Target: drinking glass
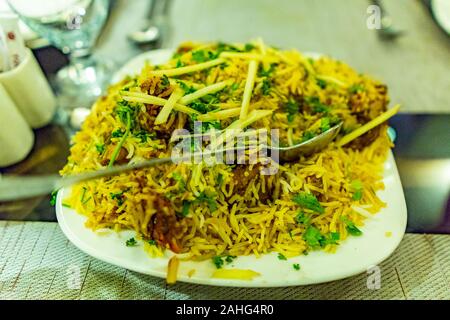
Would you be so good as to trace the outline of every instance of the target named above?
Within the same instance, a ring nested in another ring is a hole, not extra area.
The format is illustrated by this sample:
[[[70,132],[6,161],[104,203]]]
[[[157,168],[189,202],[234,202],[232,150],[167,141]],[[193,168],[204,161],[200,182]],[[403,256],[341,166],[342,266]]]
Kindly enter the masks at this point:
[[[42,37],[48,39],[50,43],[69,55],[70,63],[65,67],[59,70],[53,82],[58,95],[60,105],[70,112],[77,108],[88,108],[99,95],[108,83],[113,63],[97,59],[91,55],[96,39],[107,18],[109,5],[109,0],[8,0],[10,7],[29,27]]]

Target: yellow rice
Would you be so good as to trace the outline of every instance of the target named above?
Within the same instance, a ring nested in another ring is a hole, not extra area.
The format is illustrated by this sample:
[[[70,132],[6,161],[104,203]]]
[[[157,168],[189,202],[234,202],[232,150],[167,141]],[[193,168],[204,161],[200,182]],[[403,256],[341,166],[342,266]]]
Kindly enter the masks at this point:
[[[384,124],[372,143],[361,148],[339,148],[332,144],[321,152],[294,162],[280,164],[278,174],[264,177],[258,175],[250,181],[243,195],[234,192],[240,182],[234,179],[234,167],[223,164],[213,166],[190,164],[168,164],[90,181],[74,186],[70,197],[63,202],[87,217],[86,226],[94,230],[105,228],[135,230],[139,239],[152,240],[148,226],[160,208],[152,206],[149,200],[156,196],[168,198],[175,212],[182,212],[182,201],[194,202],[202,193],[213,195],[218,209],[212,210],[206,201],[191,205],[187,217],[176,217],[179,230],[175,236],[180,251],[195,259],[203,259],[215,256],[259,254],[276,251],[288,257],[298,255],[313,249],[304,238],[306,226],[296,220],[301,210],[311,218],[310,223],[325,236],[339,232],[339,243],[347,239],[349,220],[362,229],[366,217],[359,212],[376,213],[385,205],[376,195],[384,186],[382,180],[384,162],[391,146]],[[386,108],[389,99],[377,91],[380,83],[356,72],[344,63],[325,57],[311,61],[296,50],[282,51],[258,43],[246,46],[238,44],[226,47],[224,51],[246,51],[258,59],[259,70],[270,70],[272,64],[277,64],[270,76],[270,91],[263,93],[265,75],[257,74],[248,110],[262,109],[274,111],[272,115],[251,124],[251,128],[278,128],[282,130],[281,139],[287,143],[300,139],[308,130],[316,134],[324,113],[300,112],[291,119],[283,107],[292,99],[316,96],[322,104],[330,107],[330,114],[344,121],[343,131],[350,132],[364,123],[356,116],[363,111],[367,116],[367,121],[380,113],[370,109],[374,102],[381,101]],[[104,167],[101,146],[117,146],[121,137],[110,136],[116,130],[126,131],[126,126],[116,114],[116,107],[121,98],[120,90],[127,87],[130,92],[141,92],[139,86],[147,81],[150,95],[161,79],[151,73],[155,70],[175,69],[179,65],[189,66],[199,64],[192,53],[200,51],[215,53],[221,45],[185,43],[177,50],[178,54],[166,64],[158,67],[148,64],[138,76],[126,79],[110,87],[107,94],[96,102],[90,115],[74,138],[70,156],[62,174],[73,174]],[[206,70],[182,75],[176,78],[199,88],[223,81],[231,81],[237,84],[234,89],[225,88],[220,95],[219,109],[240,108],[247,75],[248,57],[229,55],[225,65],[217,65]],[[123,144],[129,161],[170,156],[171,149],[166,140],[152,136],[144,141],[134,133],[127,136]],[[291,198],[300,191],[316,195],[325,213],[318,214],[295,203]],[[190,116],[172,109],[166,123],[160,126],[170,131],[186,126]],[[156,114],[148,112],[148,104],[136,103],[138,109],[135,121],[143,126],[154,121]],[[353,200],[352,183],[358,179],[363,185],[361,200]],[[271,191],[272,199],[264,204],[258,197],[267,190]],[[238,118],[238,114],[234,117],[219,121],[224,129]],[[338,244],[326,244],[320,248],[334,252]],[[184,190],[174,178],[174,172],[186,183]],[[170,78],[169,92],[173,90],[174,79]],[[111,197],[120,193],[121,202]],[[157,243],[162,250],[169,244]],[[356,84],[365,90],[352,90]],[[359,101],[349,108],[351,99]],[[154,106],[157,112],[162,106]],[[217,183],[220,175],[223,182]]]

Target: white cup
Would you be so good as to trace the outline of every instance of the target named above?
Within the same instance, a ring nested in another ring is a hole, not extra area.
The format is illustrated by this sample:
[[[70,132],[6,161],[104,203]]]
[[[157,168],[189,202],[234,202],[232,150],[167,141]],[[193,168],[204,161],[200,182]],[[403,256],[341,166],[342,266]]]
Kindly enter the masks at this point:
[[[38,128],[44,126],[50,122],[56,109],[56,99],[41,69],[30,50],[26,48],[26,55],[24,60],[15,68],[6,72],[0,73],[0,84],[2,84],[17,107],[25,119],[32,128]]]
[[[0,167],[11,165],[24,159],[28,154],[32,148],[34,143],[34,136],[33,132],[26,121],[18,110],[6,91],[0,83]]]

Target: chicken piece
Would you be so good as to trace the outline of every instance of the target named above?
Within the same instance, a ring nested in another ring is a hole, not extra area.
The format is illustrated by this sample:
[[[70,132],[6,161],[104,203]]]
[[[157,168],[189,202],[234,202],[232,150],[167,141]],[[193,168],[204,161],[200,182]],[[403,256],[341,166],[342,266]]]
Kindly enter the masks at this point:
[[[261,166],[259,165],[253,165],[251,170],[249,165],[237,165],[233,171],[234,181],[235,181],[234,188],[234,192],[242,196],[244,195],[247,188],[251,181],[255,179],[260,174]],[[272,199],[271,193],[267,186],[264,193],[260,191],[259,195],[259,199],[262,203],[266,203]]]

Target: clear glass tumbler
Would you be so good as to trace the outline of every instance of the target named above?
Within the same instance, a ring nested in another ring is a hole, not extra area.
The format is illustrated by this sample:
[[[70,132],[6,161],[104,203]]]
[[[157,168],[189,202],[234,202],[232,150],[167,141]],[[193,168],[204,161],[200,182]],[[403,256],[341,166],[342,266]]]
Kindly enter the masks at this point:
[[[58,71],[54,83],[61,106],[70,112],[78,108],[88,108],[99,95],[108,83],[112,69],[112,63],[104,60],[99,60],[92,56],[92,49],[108,15],[109,0],[8,0],[10,7],[29,27],[65,53],[69,54],[70,64]]]

